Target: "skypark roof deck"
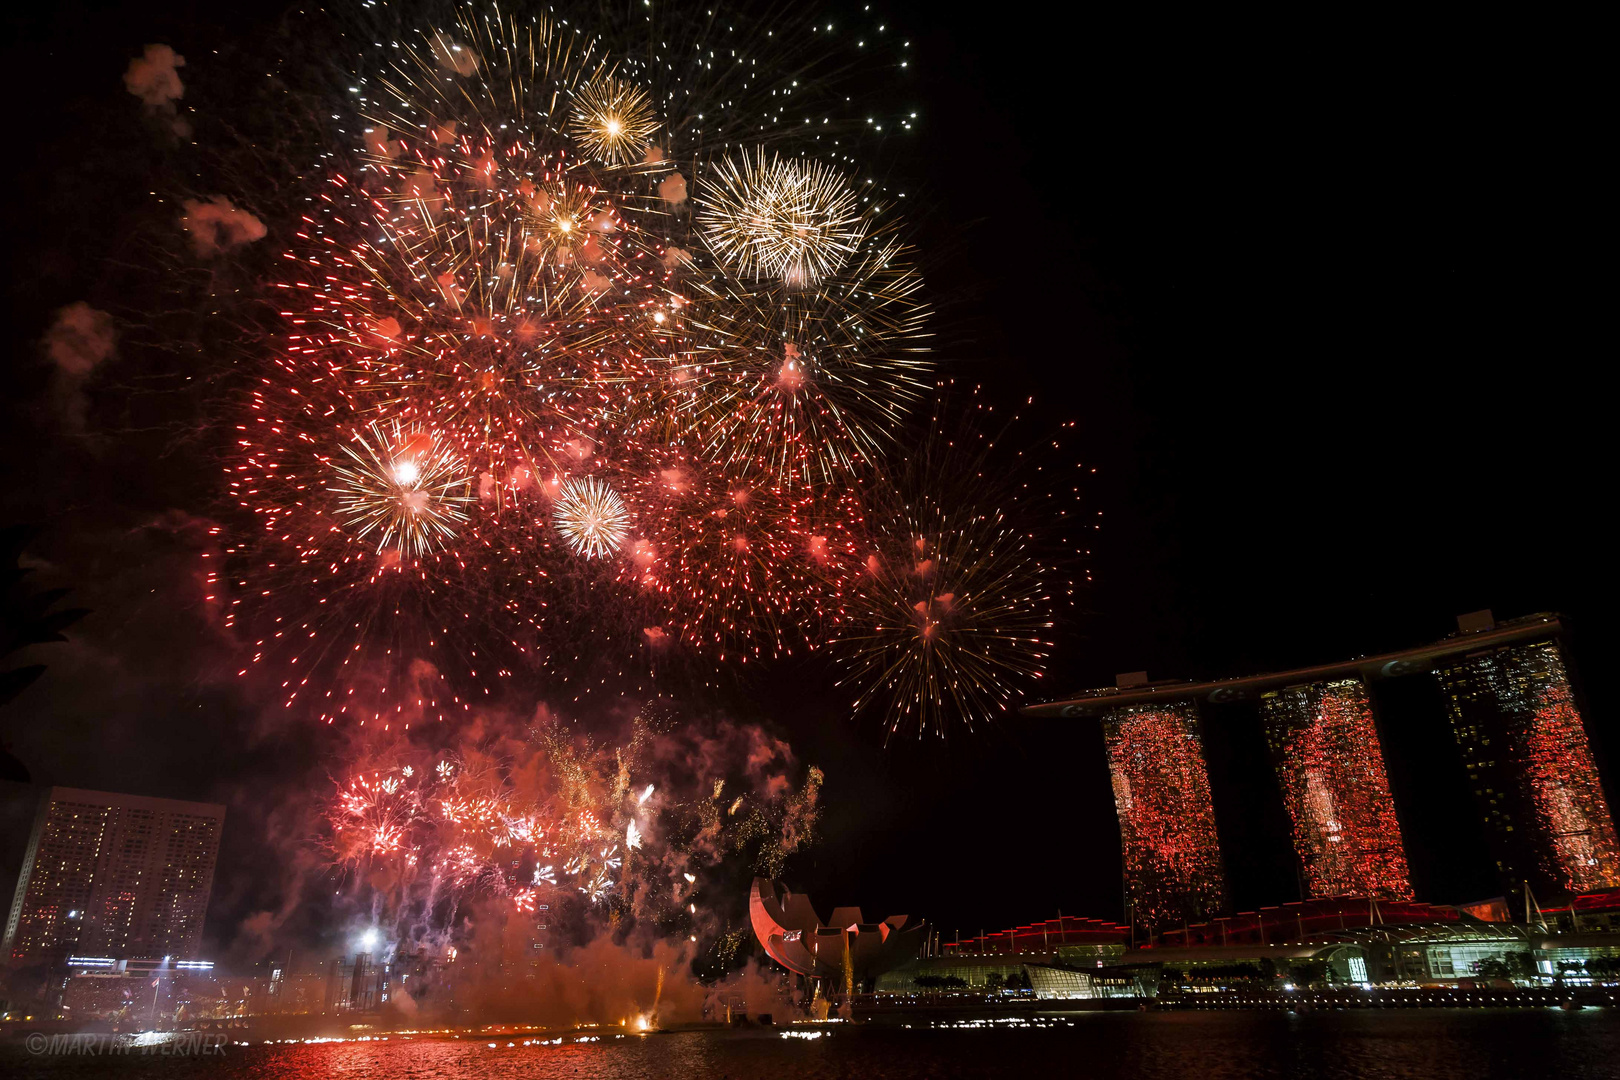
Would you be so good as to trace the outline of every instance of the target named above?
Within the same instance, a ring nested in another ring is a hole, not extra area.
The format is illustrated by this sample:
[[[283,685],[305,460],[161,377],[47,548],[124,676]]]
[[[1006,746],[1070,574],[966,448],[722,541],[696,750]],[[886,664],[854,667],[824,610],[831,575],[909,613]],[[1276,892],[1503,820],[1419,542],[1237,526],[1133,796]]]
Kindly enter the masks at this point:
[[[1250,699],[1268,691],[1299,685],[1359,676],[1365,681],[1414,674],[1431,669],[1436,660],[1521,642],[1558,636],[1565,628],[1556,614],[1537,614],[1472,632],[1461,631],[1434,644],[1303,668],[1215,681],[1155,682],[1082,691],[1071,697],[1022,707],[1020,713],[1037,718],[1093,717],[1120,707],[1189,700],[1217,703]]]

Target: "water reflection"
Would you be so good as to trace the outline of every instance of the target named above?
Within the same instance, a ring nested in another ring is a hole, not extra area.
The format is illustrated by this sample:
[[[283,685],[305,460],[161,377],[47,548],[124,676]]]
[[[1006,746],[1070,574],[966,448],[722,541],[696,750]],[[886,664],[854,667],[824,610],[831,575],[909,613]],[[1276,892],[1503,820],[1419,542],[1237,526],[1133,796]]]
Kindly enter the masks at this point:
[[[735,1080],[918,1080],[955,1077],[1091,1078],[1322,1078],[1326,1080],[1508,1077],[1611,1078],[1620,1055],[1620,1014],[1608,1009],[1570,1013],[1548,1010],[1351,1011],[1307,1014],[1218,1012],[1100,1013],[1020,1022],[1026,1026],[912,1019],[889,1024],[639,1034],[579,1033],[539,1036],[415,1037],[228,1047],[226,1058],[123,1057],[118,1060],[31,1056],[21,1047],[9,1047],[0,1058],[0,1075],[23,1077],[206,1077],[234,1080],[501,1080],[561,1077],[571,1080],[671,1080],[709,1076]]]

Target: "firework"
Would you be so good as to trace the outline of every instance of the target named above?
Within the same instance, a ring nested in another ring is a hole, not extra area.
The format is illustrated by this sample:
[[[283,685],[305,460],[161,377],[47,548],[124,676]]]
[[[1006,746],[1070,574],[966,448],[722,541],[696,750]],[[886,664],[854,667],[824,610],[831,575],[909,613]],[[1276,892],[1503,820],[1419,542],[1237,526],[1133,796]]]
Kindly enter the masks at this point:
[[[591,80],[576,96],[568,129],[582,147],[599,162],[612,166],[641,162],[646,156],[646,150],[658,127],[647,91],[641,87],[609,75],[601,75]]]
[[[369,166],[371,175],[333,187],[329,213],[310,222],[302,236],[324,245],[309,265],[319,270],[295,342],[353,381],[356,407],[428,423],[505,491],[519,474],[557,469],[572,443],[646,393],[659,373],[643,358],[661,351],[659,325],[636,313],[659,302],[661,266],[601,189],[562,162],[520,144],[498,152],[500,144],[463,137],[448,147],[426,145]],[[395,196],[381,197],[366,186],[381,182]]]
[[[894,504],[880,513],[859,583],[849,599],[849,617],[836,643],[846,671],[840,683],[856,690],[856,711],[880,705],[890,736],[901,731],[942,736],[955,723],[967,728],[992,720],[1014,704],[1043,673],[1049,655],[1056,601],[1075,589],[1058,565],[1073,559],[1055,530],[1068,516],[1052,504],[1059,495],[1078,496],[1074,487],[1063,493],[1057,476],[1011,484],[1024,453],[1009,450],[1003,441],[1018,417],[993,437],[980,429],[993,410],[980,403],[970,420],[946,425],[936,417],[933,436],[918,453],[912,474],[886,495]]]
[[[892,235],[873,236],[852,263],[813,292],[780,286],[752,287],[721,278],[710,282],[695,299],[676,374],[686,379],[674,408],[689,422],[706,454],[732,468],[759,466],[785,480],[819,484],[842,481],[860,467],[879,464],[897,432],[904,431],[907,412],[929,390],[924,328],[928,311],[918,298],[921,279]]]
[[[937,729],[946,712],[985,718],[1044,663],[1050,610],[1044,550],[990,488],[937,490],[897,483],[892,452],[930,391],[922,282],[889,196],[863,176],[851,130],[880,131],[882,119],[834,93],[841,49],[798,15],[749,37],[730,20],[598,11],[582,22],[462,8],[449,24],[372,38],[332,114],[348,141],[319,159],[274,294],[284,321],[241,411],[229,490],[251,528],[228,549],[229,625],[254,644],[247,670],[278,686],[287,707],[313,702],[324,721],[352,715],[388,728],[470,712],[545,673],[554,688],[643,689],[687,674],[711,686],[723,665],[837,643],[854,662],[862,706],[895,693],[909,722]],[[431,804],[460,838],[437,849],[449,876],[477,880],[488,843],[556,847],[535,864],[600,893],[609,840],[633,851],[646,823],[496,813],[461,789]]]
[[[762,150],[739,161],[724,159],[713,169],[698,200],[697,220],[704,240],[719,259],[744,278],[772,277],[796,287],[813,287],[844,264],[857,249],[866,230],[866,218],[859,212],[856,195],[842,176],[819,162],[772,157],[768,162]]]
[[[522,735],[508,729],[489,742],[470,742],[449,753],[430,754],[397,737],[376,752],[387,760],[359,769],[335,789],[328,806],[330,859],[360,889],[372,891],[374,908],[405,937],[429,925],[449,933],[463,904],[495,900],[517,916],[569,903],[616,918],[648,917],[664,925],[684,925],[698,912],[694,900],[700,870],[738,856],[748,868],[775,867],[809,841],[815,822],[820,773],[811,768],[802,788],[787,780],[791,759],[759,751],[759,737],[726,725],[691,732],[715,750],[711,767],[761,781],[746,820],[730,821],[719,814],[723,782],[690,774],[691,745],[679,737],[663,758],[649,754],[650,730],[637,719],[624,742],[606,745],[572,735],[561,725],[538,725]],[[664,780],[643,786],[641,780],[654,768]],[[646,793],[655,786],[661,796],[655,808]]]
[[[790,487],[767,475],[736,477],[702,461],[671,459],[637,488],[639,534],[619,569],[620,579],[654,601],[663,632],[695,647],[740,660],[787,654],[797,646],[814,645],[820,632],[840,619],[844,596],[857,564],[864,521],[859,499],[847,491]]]
[[[469,694],[519,663],[526,645],[521,623],[495,623],[499,607],[485,613],[486,624],[505,632],[492,640],[459,631],[469,607],[485,594],[489,567],[501,565],[467,487],[456,483],[455,454],[432,432],[394,421],[367,422],[354,406],[354,381],[305,355],[283,357],[252,395],[228,484],[255,527],[225,548],[221,577],[235,588],[224,613],[226,626],[244,634],[253,649],[240,673],[264,680],[289,709],[308,704],[327,723],[341,716],[391,726],[466,711]],[[474,680],[454,680],[459,672],[477,673]]]
[[[575,551],[587,558],[606,557],[616,552],[623,543],[631,524],[631,515],[620,496],[606,483],[594,477],[564,481],[555,500],[554,523]]]
[[[1015,684],[1039,676],[1051,646],[1050,595],[1033,569],[1039,565],[1027,539],[1003,514],[972,509],[948,510],[929,499],[895,522],[871,556],[869,573],[852,600],[854,627],[840,639],[851,657],[845,682],[861,687],[855,709],[864,709],[880,697],[888,703],[886,725],[892,734],[904,728],[941,735],[953,720],[968,727],[992,719],[1016,701]]]
[[[343,448],[350,462],[334,466],[337,516],[363,540],[375,533],[379,553],[392,546],[413,559],[440,548],[455,538],[459,527],[467,521],[465,509],[472,499],[463,461],[429,432],[396,424],[387,429],[375,422]]]
[[[357,776],[339,790],[331,816],[335,856],[340,863],[353,865],[396,856],[410,859],[414,854],[408,847],[422,819],[422,808],[415,791],[399,775],[374,774]]]

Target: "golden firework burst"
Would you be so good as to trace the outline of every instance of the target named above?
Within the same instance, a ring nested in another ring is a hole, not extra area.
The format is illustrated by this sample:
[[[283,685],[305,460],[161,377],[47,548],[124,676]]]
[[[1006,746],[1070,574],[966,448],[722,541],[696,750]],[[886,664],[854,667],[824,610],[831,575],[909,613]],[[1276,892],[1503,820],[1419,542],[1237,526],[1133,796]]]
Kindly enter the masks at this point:
[[[794,289],[779,283],[753,285],[728,278],[699,289],[686,317],[687,346],[672,359],[688,375],[676,408],[708,455],[731,466],[754,463],[787,482],[826,483],[863,463],[876,461],[903,427],[908,410],[928,391],[925,322],[929,310],[921,300],[922,281],[903,246],[878,230],[866,238],[855,257],[812,289]]]
[[[1030,549],[1030,541],[1004,513],[969,508],[948,509],[929,502],[881,530],[879,549],[869,557],[867,572],[853,598],[851,628],[841,640],[847,671],[839,683],[857,688],[857,712],[879,702],[886,705],[885,725],[891,735],[902,730],[942,735],[953,721],[969,728],[990,721],[1015,703],[1027,682],[1039,677],[1052,647],[1050,599],[1041,564]]]
[[[622,166],[643,161],[646,147],[659,126],[648,94],[640,87],[609,75],[600,75],[584,86],[575,97],[574,108],[569,121],[569,132],[584,150],[597,160],[609,166]]]
[[[542,261],[551,260],[563,265],[574,262],[577,255],[593,243],[593,236],[612,231],[618,227],[612,214],[593,188],[577,182],[561,180],[536,185],[520,192],[525,253]]]

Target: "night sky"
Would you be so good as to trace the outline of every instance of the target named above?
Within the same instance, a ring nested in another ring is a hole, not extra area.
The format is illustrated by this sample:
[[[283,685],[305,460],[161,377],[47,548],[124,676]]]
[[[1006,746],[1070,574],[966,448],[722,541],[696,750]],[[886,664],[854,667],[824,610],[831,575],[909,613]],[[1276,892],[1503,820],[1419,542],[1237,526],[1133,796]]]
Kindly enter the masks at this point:
[[[1584,76],[1523,27],[1118,24],[1073,10],[1006,17],[930,4],[897,7],[892,19],[917,45],[916,75],[888,91],[917,102],[919,133],[891,145],[890,182],[907,190],[935,301],[942,369],[1012,405],[1030,397],[1036,427],[1077,421],[1086,511],[1101,514],[1086,566],[1095,582],[1065,619],[1047,688],[1054,697],[1145,668],[1153,679],[1239,676],[1420,644],[1452,632],[1456,613],[1491,607],[1499,619],[1552,610],[1569,616],[1590,729],[1613,804],[1620,751],[1612,585],[1610,400],[1599,375],[1613,352],[1596,323],[1612,275],[1592,272],[1613,228],[1595,212],[1601,145],[1583,126]],[[140,285],[147,170],[164,167],[119,79],[147,42],[171,43],[201,80],[211,52],[274,24],[281,6],[253,2],[226,13],[200,5],[37,5],[6,14],[7,69],[24,89],[13,105],[5,416],[1,521],[40,524],[40,576],[94,611],[64,644],[38,654],[51,671],[0,715],[5,739],[41,782],[226,802],[232,805],[208,932],[218,950],[245,912],[266,904],[263,865],[286,840],[273,804],[308,766],[309,742],[265,723],[221,673],[228,646],[198,612],[190,520],[205,513],[219,470],[160,414],[140,356],[92,388],[87,428],[69,427],[38,342],[59,306]],[[823,842],[788,873],[823,905],[860,903],[870,916],[920,912],[951,936],[1067,913],[1121,918],[1117,830],[1096,722],[1010,719],[979,736],[887,748],[873,722],[853,719],[813,666],[779,664],[755,687],[757,713],[828,774]],[[1495,893],[1433,684],[1420,678],[1378,688],[1380,715],[1420,899],[1457,902]],[[1206,735],[1233,901],[1240,909],[1298,899],[1286,831],[1253,709],[1212,713]],[[31,791],[6,784],[0,881],[13,881],[33,808]]]

